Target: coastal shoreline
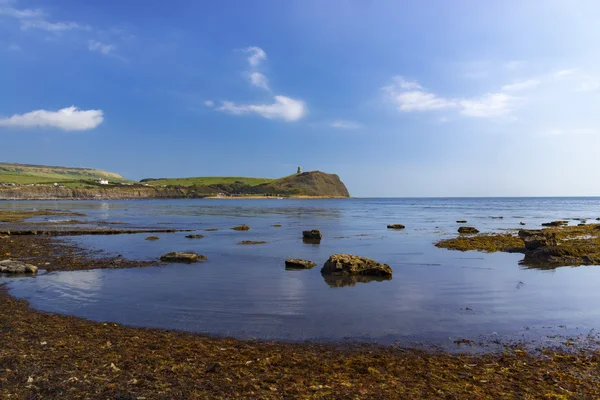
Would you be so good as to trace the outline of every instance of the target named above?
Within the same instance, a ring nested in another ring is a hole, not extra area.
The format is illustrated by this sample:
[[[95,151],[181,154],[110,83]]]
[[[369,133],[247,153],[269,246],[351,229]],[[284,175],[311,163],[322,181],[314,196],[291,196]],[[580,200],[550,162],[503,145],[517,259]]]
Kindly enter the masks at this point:
[[[557,349],[541,349],[534,353],[519,345],[506,345],[503,351],[479,354],[453,353],[436,350],[347,342],[322,343],[243,340],[176,331],[133,327],[109,322],[96,322],[77,317],[34,310],[28,302],[11,296],[5,284],[0,289],[0,331],[4,340],[0,352],[0,398],[99,399],[208,399],[250,398],[272,399],[295,398],[311,399],[334,398],[348,399],[497,398],[518,396],[522,398],[591,398],[600,396],[599,351],[572,347],[569,352]],[[103,268],[132,268],[160,264],[112,257],[86,249],[52,235],[7,236],[0,237],[0,254],[10,253],[11,258],[28,260],[50,271],[67,271]],[[35,211],[7,212],[2,227],[24,227],[34,224],[23,222],[35,215]],[[40,227],[36,222],[36,229],[50,231],[57,226]]]

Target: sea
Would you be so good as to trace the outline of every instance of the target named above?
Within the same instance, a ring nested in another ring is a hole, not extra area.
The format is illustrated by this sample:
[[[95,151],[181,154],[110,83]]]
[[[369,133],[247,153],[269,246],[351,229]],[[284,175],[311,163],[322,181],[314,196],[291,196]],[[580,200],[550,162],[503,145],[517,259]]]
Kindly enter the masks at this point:
[[[523,226],[534,229],[551,220],[583,218],[594,224],[600,215],[600,198],[353,198],[349,199],[217,199],[106,201],[40,201],[0,202],[0,209],[58,209],[86,213],[80,220],[123,222],[118,228],[186,229],[205,236],[201,239],[186,239],[187,232],[157,234],[159,241],[146,241],[147,234],[67,237],[67,241],[100,252],[102,256],[117,256],[139,260],[157,260],[162,254],[174,251],[192,251],[207,256],[207,262],[128,269],[103,269],[67,272],[41,272],[35,277],[1,279],[15,297],[27,299],[34,309],[135,326],[178,330],[243,339],[334,342],[363,342],[391,345],[455,348],[497,346],[520,342],[536,346],[550,346],[558,342],[587,340],[600,328],[600,267],[588,266],[536,269],[520,265],[523,254],[464,252],[435,248],[436,241],[457,236],[460,219],[483,232],[510,232]],[[321,275],[320,268],[330,255],[344,253],[368,257],[392,267],[392,280],[333,280]],[[285,270],[287,258],[300,258],[316,262],[318,267],[308,270]],[[319,229],[324,236],[320,244],[303,243],[302,230]],[[386,225],[397,223],[407,226],[402,230],[389,230]],[[250,227],[249,231],[235,231],[230,228],[244,223]],[[259,245],[239,245],[243,240],[266,241]],[[56,216],[37,218],[60,223]]]

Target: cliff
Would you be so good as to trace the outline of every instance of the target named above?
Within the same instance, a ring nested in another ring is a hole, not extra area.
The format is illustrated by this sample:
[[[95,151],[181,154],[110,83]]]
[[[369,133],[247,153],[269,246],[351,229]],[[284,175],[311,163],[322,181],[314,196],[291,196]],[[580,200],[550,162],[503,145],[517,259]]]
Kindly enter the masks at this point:
[[[266,183],[255,186],[255,189],[260,193],[267,193],[303,196],[343,197],[350,197],[349,192],[344,184],[336,174],[329,174],[318,171],[311,171],[282,178]]]
[[[67,187],[37,186],[21,186],[17,187],[0,187],[0,200],[54,200],[61,199],[84,200],[107,200],[130,199],[171,198],[180,198],[197,197],[197,195],[190,190],[185,188],[163,188],[141,187],[101,187],[89,188]]]

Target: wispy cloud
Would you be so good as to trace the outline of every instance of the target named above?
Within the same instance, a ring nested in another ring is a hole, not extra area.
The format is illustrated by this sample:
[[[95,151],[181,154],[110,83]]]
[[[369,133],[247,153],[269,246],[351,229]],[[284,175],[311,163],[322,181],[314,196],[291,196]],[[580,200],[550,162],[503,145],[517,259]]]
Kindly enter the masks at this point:
[[[8,52],[9,51],[17,52],[22,51],[22,50],[20,46],[16,44],[10,44],[7,48]]]
[[[210,100],[205,100],[204,103],[205,106],[208,107],[214,107],[214,101]]]
[[[38,18],[43,18],[46,14],[40,9],[19,9],[12,6],[15,2],[5,0],[0,2],[0,16],[7,16],[13,18],[19,19]]]
[[[103,110],[80,110],[73,106],[56,111],[38,110],[22,114],[17,114],[4,118],[0,118],[0,127],[35,128],[33,127],[48,128],[56,128],[68,131],[80,131],[94,129],[103,122]]]
[[[505,116],[513,110],[517,99],[514,97],[505,93],[489,93],[477,98],[465,99],[458,101],[461,108],[460,114],[471,117],[487,118],[500,117]]]
[[[349,120],[335,120],[329,124],[331,127],[339,129],[344,129],[351,130],[363,128],[363,125],[358,122]]]
[[[458,110],[460,114],[471,117],[490,118],[505,116],[511,112],[514,108],[517,98],[508,94],[503,92],[493,93],[488,93],[477,97],[463,98],[447,98],[436,94],[423,88],[420,84],[415,81],[408,80],[401,76],[393,77],[392,84],[381,88],[387,97],[396,107],[399,111],[406,112],[420,112],[440,110],[454,109]]]
[[[116,46],[114,45],[101,43],[101,42],[90,40],[88,44],[88,49],[91,51],[99,52],[105,55],[108,55],[112,53],[116,50]]]
[[[534,88],[540,85],[541,81],[537,79],[530,79],[528,80],[523,81],[519,82],[516,82],[512,84],[504,85],[502,88],[503,91],[510,91],[508,92],[520,91]]]
[[[47,31],[47,32],[58,33],[71,30],[92,30],[89,26],[80,24],[73,22],[50,22],[45,20],[37,19],[32,20],[21,20],[20,25],[22,30],[37,29]]]
[[[265,52],[262,48],[254,46],[246,47],[243,51],[250,54],[248,57],[248,61],[250,65],[250,66],[255,67],[257,66],[263,61],[267,58],[267,56]]]
[[[236,115],[251,114],[255,114],[268,119],[280,119],[291,122],[299,120],[307,114],[307,107],[303,101],[279,95],[274,97],[274,103],[270,104],[251,104],[241,105],[228,101],[223,102],[221,107],[217,108],[217,110],[230,113]]]
[[[382,88],[384,92],[400,111],[406,112],[419,111],[437,110],[456,107],[456,102],[451,99],[447,99],[439,97],[433,93],[427,91],[419,84],[415,81],[406,80],[403,76],[397,76],[392,79],[391,84]]]
[[[263,74],[259,72],[253,72],[248,76],[250,76],[250,80],[253,86],[254,86],[267,90],[269,90],[269,86],[267,77]]]

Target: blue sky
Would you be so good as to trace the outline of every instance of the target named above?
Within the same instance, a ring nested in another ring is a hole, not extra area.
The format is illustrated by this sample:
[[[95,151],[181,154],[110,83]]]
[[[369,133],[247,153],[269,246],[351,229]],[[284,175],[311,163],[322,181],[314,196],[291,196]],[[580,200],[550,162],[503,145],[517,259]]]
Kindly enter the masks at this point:
[[[279,177],[295,172],[296,167],[338,173],[354,196],[489,196],[600,195],[598,153],[600,146],[600,58],[597,48],[600,37],[600,2],[544,0],[469,1],[295,1],[158,1],[0,0],[0,161],[90,167],[112,170],[130,178],[223,175]]]

